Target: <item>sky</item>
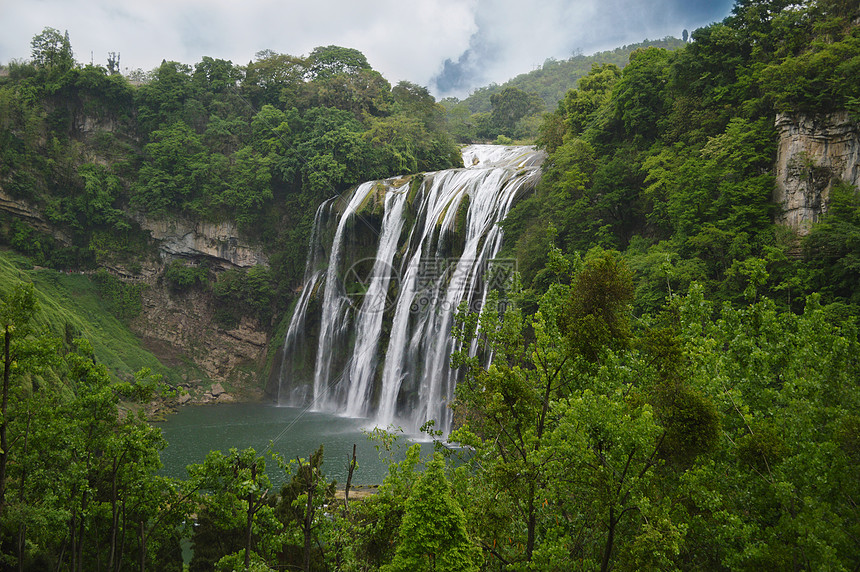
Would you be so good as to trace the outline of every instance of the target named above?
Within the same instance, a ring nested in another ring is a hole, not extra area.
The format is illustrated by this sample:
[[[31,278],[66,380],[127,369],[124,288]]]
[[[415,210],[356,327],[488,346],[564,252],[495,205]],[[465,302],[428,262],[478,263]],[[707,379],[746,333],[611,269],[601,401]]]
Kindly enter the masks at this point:
[[[241,0],[0,0],[0,63],[30,58],[30,40],[47,26],[68,32],[77,62],[106,65],[108,52],[119,52],[121,70],[150,70],[166,59],[194,65],[204,56],[229,60],[238,65],[246,64],[263,49],[299,56],[306,55],[318,46],[337,45],[358,49],[392,85],[404,80],[428,87],[436,97],[465,97],[474,89],[493,82],[500,83],[536,68],[549,58],[561,59],[670,35],[680,37],[684,29],[691,31],[729,16],[732,0],[463,0]]]

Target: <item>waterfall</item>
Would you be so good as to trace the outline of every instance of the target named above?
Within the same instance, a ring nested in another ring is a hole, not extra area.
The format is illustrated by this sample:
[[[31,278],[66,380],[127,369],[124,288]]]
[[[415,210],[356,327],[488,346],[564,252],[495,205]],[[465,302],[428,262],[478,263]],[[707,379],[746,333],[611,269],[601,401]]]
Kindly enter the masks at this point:
[[[503,244],[500,223],[518,197],[536,186],[545,154],[530,147],[472,145],[463,149],[464,168],[365,183],[320,207],[316,215],[303,286],[285,337],[277,396],[279,403],[369,418],[379,425],[399,425],[412,432],[431,418],[445,434],[451,429],[450,403],[459,373],[449,367],[450,354],[460,348],[450,334],[457,308],[464,302],[473,310],[480,310],[489,291],[513,271],[513,262],[494,260]],[[491,264],[497,272],[487,279]]]

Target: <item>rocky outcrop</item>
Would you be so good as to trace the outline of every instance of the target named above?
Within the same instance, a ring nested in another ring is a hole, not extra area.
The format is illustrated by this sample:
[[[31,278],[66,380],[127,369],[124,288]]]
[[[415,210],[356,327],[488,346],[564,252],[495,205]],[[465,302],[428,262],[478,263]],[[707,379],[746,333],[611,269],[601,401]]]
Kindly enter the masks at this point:
[[[55,228],[48,222],[37,208],[26,201],[14,198],[0,189],[0,210],[28,223],[32,228],[38,232],[48,234],[52,236],[60,242],[64,244],[70,244],[71,241],[69,237]]]
[[[132,324],[132,329],[143,339],[144,345],[168,366],[181,366],[190,362],[200,369],[208,380],[189,380],[189,388],[195,389],[216,382],[210,397],[218,398],[224,393],[223,401],[229,398],[258,399],[261,395],[259,380],[253,372],[262,369],[265,362],[268,337],[262,326],[253,319],[246,317],[234,328],[221,327],[215,318],[215,303],[211,294],[203,291],[192,291],[177,295],[155,280],[150,280],[149,287],[142,292],[143,312]],[[242,395],[227,395],[220,384],[226,382]]]
[[[841,179],[860,187],[860,123],[851,119],[847,112],[839,112],[831,115],[820,117],[781,114],[776,117],[776,126],[779,133],[779,139],[775,169],[776,177],[775,202],[781,209],[777,217],[777,222],[787,225],[801,235],[808,233],[810,226],[827,210],[830,188]]]
[[[164,258],[182,257],[207,259],[222,268],[239,267],[251,267],[257,265],[268,265],[268,258],[261,250],[242,241],[234,223],[230,222],[217,223],[201,222],[193,222],[177,218],[155,220],[140,216],[136,220],[159,244],[159,248]]]

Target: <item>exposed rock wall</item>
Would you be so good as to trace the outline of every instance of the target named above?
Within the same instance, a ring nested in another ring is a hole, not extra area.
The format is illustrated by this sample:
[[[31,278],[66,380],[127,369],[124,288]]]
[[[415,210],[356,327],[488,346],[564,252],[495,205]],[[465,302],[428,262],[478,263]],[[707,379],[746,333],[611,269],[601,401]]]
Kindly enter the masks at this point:
[[[205,292],[192,291],[182,294],[173,294],[164,285],[149,279],[150,286],[143,291],[143,313],[132,323],[132,329],[142,337],[145,346],[168,366],[178,366],[191,361],[212,381],[228,383],[245,398],[261,397],[261,391],[255,375],[246,372],[238,366],[249,366],[253,369],[262,369],[266,356],[268,336],[259,323],[249,318],[243,318],[237,326],[231,329],[220,327],[214,319],[216,307],[212,295]],[[195,380],[190,380],[190,387],[197,387]]]
[[[251,267],[257,265],[268,265],[268,259],[262,251],[243,242],[240,238],[235,224],[231,222],[218,223],[194,222],[176,218],[172,219],[150,219],[141,216],[136,219],[143,229],[149,232],[153,239],[159,242],[159,248],[163,256],[170,257],[199,258],[207,259],[222,267]]]
[[[847,112],[840,112],[827,116],[819,117],[781,114],[776,117],[776,127],[779,133],[779,141],[775,168],[776,178],[775,202],[781,209],[776,221],[788,226],[801,235],[808,233],[811,224],[817,221],[827,210],[830,189],[840,179],[860,187],[860,123],[852,120]]]
[[[13,198],[0,188],[0,211],[6,212],[26,222],[37,231],[51,235],[60,242],[64,244],[70,244],[71,240],[69,237],[49,224],[42,214],[37,208],[26,201]]]
[[[131,323],[132,328],[143,340],[145,346],[167,365],[180,367],[190,363],[196,365],[209,380],[227,383],[239,398],[259,398],[262,392],[253,370],[261,370],[265,362],[268,337],[264,328],[254,320],[246,317],[233,329],[221,327],[214,319],[216,308],[214,297],[208,293],[195,291],[175,295],[159,277],[163,274],[164,265],[146,263],[132,274],[123,267],[107,266],[108,270],[122,279],[143,282],[149,286],[143,290],[143,313]],[[216,269],[246,267],[269,263],[265,254],[240,240],[234,224],[194,223],[181,220],[152,221],[138,218],[140,225],[151,234],[164,258],[178,257],[209,260]],[[49,222],[38,208],[24,200],[13,198],[0,188],[0,210],[24,221],[38,231],[50,234],[64,244],[70,244],[71,240]],[[205,379],[199,385],[191,378],[188,389],[209,387]]]

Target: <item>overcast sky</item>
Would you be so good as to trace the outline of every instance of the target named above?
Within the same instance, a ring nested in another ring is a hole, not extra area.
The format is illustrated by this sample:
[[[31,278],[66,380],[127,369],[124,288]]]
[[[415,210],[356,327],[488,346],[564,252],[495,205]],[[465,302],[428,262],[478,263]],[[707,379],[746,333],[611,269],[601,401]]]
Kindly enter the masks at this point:
[[[164,59],[193,64],[206,55],[244,65],[263,49],[294,55],[307,55],[315,46],[338,45],[362,50],[373,68],[381,72],[392,85],[404,79],[430,88],[435,95],[464,97],[475,88],[494,82],[500,83],[542,64],[548,58],[565,59],[578,52],[585,54],[669,35],[680,37],[683,29],[692,30],[727,17],[734,2],[727,0],[467,0],[157,0],[0,0],[0,63],[30,58],[30,40],[46,26],[68,31],[77,61],[105,65],[108,52],[120,52],[122,69],[153,69]]]

